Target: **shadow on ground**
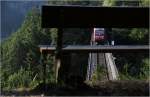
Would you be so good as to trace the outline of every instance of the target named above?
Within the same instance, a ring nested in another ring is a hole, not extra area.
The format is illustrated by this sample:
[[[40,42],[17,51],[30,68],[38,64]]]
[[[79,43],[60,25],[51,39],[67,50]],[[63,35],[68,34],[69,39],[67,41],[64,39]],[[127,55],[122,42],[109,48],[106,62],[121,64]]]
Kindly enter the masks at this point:
[[[20,96],[39,95],[39,96],[43,94],[47,96],[111,96],[109,95],[116,96],[149,96],[149,83],[145,81],[113,81],[108,81],[106,82],[98,82],[94,85],[93,86],[85,84],[86,83],[75,84],[64,86],[62,86],[54,84],[49,84],[45,85],[41,84],[36,87],[35,89],[28,91],[3,91],[2,90],[1,95],[12,96],[10,95]]]

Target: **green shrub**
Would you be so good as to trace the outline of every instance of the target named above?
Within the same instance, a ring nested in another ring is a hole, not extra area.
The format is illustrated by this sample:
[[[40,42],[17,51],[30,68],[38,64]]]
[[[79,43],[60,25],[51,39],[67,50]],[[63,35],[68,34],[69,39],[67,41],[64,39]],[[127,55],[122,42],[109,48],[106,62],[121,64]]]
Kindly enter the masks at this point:
[[[93,82],[103,80],[103,79],[107,72],[105,68],[101,65],[97,65],[97,67],[92,76],[92,80]]]
[[[142,60],[142,62],[140,70],[140,76],[139,74],[140,79],[146,79],[146,80],[150,78],[149,71],[149,67],[150,65],[149,60],[150,62],[149,58],[146,58]]]
[[[123,66],[122,71],[121,70],[119,75],[122,80],[135,80],[133,79],[139,80],[137,79],[144,80],[148,80],[149,78],[149,67],[150,63],[149,62],[149,58],[145,58],[141,60],[143,61],[141,62],[138,64],[139,63],[133,64],[134,63],[130,64],[127,63]],[[135,72],[135,75],[131,74]]]
[[[37,82],[35,80],[35,76],[32,80],[31,74],[30,76],[31,72],[32,71],[26,71],[26,70],[22,68],[17,72],[16,72],[8,77],[7,86],[8,89],[21,88],[25,88],[33,86],[32,87],[35,85],[36,85]]]

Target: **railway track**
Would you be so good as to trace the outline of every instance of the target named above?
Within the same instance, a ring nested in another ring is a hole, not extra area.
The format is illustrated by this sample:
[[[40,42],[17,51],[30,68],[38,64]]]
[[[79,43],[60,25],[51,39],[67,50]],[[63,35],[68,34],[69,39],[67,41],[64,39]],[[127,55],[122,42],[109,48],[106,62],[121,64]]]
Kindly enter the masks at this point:
[[[89,56],[88,63],[87,76],[87,80],[91,80],[94,72],[96,69],[98,64],[99,65],[100,65],[105,68],[103,69],[106,69],[107,73],[108,77],[107,75],[108,78],[105,77],[104,81],[105,80],[107,79],[112,80],[118,80],[119,78],[119,76],[117,68],[115,64],[114,58],[112,54],[113,53],[90,53]]]

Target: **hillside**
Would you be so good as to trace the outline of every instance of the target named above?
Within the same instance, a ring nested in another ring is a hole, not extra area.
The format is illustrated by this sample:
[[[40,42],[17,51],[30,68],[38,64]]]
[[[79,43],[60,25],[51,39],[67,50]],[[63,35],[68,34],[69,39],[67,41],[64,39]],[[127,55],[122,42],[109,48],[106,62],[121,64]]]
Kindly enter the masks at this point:
[[[42,7],[40,6],[47,2],[45,2],[37,1],[39,2],[31,1],[30,2],[28,1],[24,2],[20,1],[3,1],[5,0],[1,1],[1,24],[4,24],[2,25],[1,26],[1,38],[2,40],[5,39],[11,35],[11,33],[16,32],[18,28],[20,28],[25,18],[25,17],[30,10],[35,7]]]

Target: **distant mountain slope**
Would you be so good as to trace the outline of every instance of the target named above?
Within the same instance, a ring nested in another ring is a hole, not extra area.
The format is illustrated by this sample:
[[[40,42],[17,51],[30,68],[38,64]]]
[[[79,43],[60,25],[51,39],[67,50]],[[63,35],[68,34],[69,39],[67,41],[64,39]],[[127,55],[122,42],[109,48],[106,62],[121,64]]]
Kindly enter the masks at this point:
[[[12,33],[16,31],[21,25],[23,21],[24,20],[27,13],[34,7],[39,7],[43,4],[47,2],[39,1],[1,1],[1,36],[2,40],[6,38]]]

